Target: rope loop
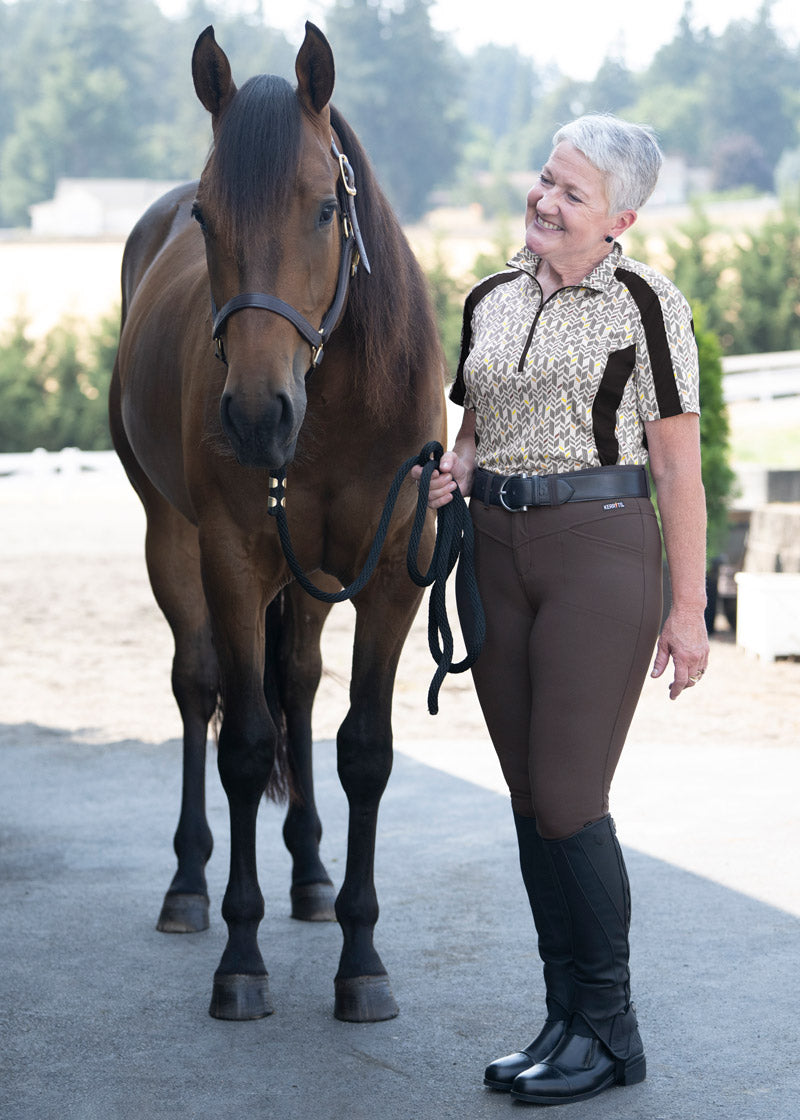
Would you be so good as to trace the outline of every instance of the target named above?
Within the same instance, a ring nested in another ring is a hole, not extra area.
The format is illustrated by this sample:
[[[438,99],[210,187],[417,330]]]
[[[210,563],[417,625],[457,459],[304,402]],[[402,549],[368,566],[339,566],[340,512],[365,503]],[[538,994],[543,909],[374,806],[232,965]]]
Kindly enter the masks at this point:
[[[292,547],[285,510],[285,469],[271,475],[269,513],[276,518],[281,545],[292,575],[306,592],[322,602],[339,603],[353,598],[364,588],[374,572],[384,545],[394,508],[403,484],[414,465],[422,466],[417,505],[410,535],[407,556],[407,570],[412,581],[420,587],[431,587],[428,621],[428,645],[437,667],[428,692],[428,709],[431,714],[437,714],[439,689],[447,673],[463,673],[475,663],[482,647],[485,635],[485,618],[475,578],[473,527],[466,503],[458,488],[454,491],[452,500],[437,510],[436,537],[431,561],[425,574],[419,571],[418,559],[427,513],[428,496],[432,474],[438,467],[443,451],[442,444],[432,440],[400,466],[390,487],[378,527],[363,568],[351,584],[337,592],[328,592],[316,586],[302,570]],[[446,606],[446,582],[458,562],[458,575],[469,607],[470,617],[465,627],[466,657],[453,665],[454,642]]]

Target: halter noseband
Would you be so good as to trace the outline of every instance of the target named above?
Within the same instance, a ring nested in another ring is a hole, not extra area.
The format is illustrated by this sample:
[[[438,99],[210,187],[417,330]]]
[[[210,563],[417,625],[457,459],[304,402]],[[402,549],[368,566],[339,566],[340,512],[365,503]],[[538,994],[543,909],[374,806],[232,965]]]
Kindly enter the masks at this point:
[[[350,277],[355,275],[358,265],[362,263],[368,274],[371,270],[359,228],[355,207],[356,188],[354,172],[346,156],[339,152],[332,137],[331,151],[339,166],[340,174],[337,187],[342,215],[342,245],[336,290],[333,301],[318,330],[298,311],[282,299],[268,294],[249,292],[234,296],[218,312],[212,295],[211,299],[213,323],[212,336],[218,358],[227,365],[222,335],[228,318],[236,312],[245,308],[255,308],[274,312],[289,320],[311,347],[310,373],[322,361],[324,344],[340,318],[347,295]]]

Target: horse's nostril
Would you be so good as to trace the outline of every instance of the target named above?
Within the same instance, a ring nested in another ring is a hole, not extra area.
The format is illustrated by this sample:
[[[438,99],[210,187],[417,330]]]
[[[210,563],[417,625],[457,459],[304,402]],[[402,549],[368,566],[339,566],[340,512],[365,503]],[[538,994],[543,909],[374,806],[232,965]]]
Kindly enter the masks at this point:
[[[234,433],[234,426],[232,414],[232,394],[226,390],[222,395],[220,402],[220,417],[223,429],[227,433],[229,437]]]
[[[282,466],[292,458],[298,430],[305,408],[293,399],[290,393],[283,391],[255,401],[234,390],[226,389],[221,396],[219,410],[221,425],[238,460],[242,465],[272,467]]]
[[[293,426],[294,412],[293,404],[290,397],[285,393],[279,393],[276,398],[275,405],[275,427],[276,433],[286,430],[291,431]]]

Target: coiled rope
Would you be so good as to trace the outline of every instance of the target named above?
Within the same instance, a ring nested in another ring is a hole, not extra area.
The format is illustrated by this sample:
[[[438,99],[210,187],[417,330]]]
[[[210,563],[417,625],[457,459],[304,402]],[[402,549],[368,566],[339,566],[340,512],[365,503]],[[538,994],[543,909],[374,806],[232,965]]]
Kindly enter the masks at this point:
[[[466,503],[458,488],[454,491],[452,500],[438,509],[434,550],[426,573],[419,571],[418,558],[426,516],[431,476],[438,468],[443,449],[437,441],[430,441],[419,453],[405,461],[397,472],[389,490],[376,533],[363,568],[351,584],[337,592],[328,592],[316,586],[301,569],[292,547],[285,510],[285,469],[272,473],[270,480],[269,514],[275,518],[283,551],[293,576],[306,592],[322,602],[337,603],[351,599],[361,591],[374,573],[384,545],[393,511],[403,483],[415,465],[422,466],[417,505],[407,552],[407,570],[414,583],[421,587],[431,587],[428,616],[428,641],[430,652],[437,667],[428,691],[428,711],[437,715],[439,690],[447,673],[462,673],[474,664],[481,650],[485,635],[485,617],[475,578],[473,527]],[[453,665],[454,642],[446,605],[446,583],[457,562],[470,616],[465,635],[466,657]]]

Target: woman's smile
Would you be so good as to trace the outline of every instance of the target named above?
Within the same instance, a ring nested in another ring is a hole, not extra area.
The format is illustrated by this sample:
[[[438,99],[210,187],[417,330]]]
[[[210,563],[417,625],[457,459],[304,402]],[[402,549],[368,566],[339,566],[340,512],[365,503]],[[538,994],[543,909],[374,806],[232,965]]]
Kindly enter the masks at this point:
[[[545,219],[539,214],[537,213],[535,219],[540,228],[552,231],[563,231],[563,227]]]

